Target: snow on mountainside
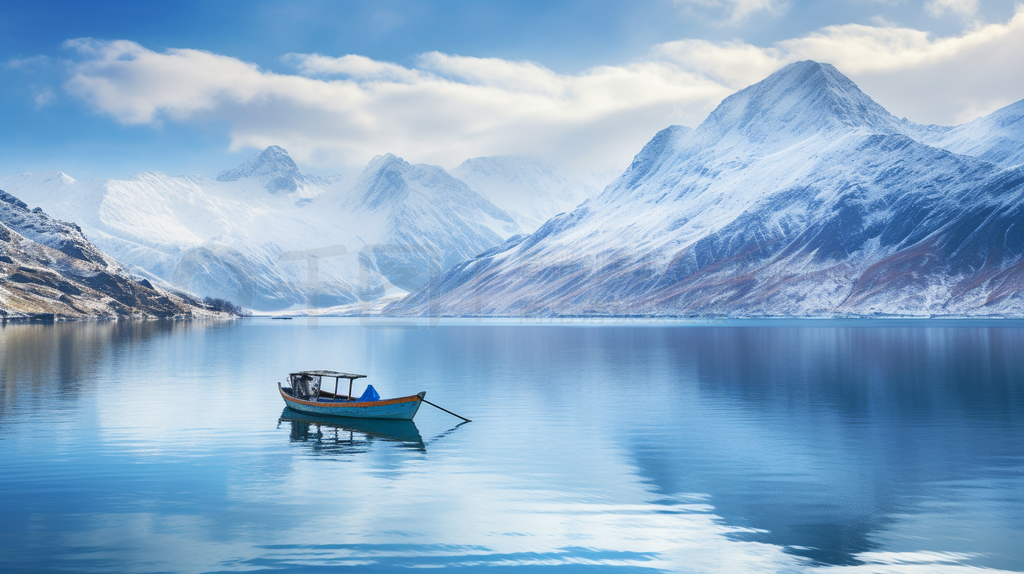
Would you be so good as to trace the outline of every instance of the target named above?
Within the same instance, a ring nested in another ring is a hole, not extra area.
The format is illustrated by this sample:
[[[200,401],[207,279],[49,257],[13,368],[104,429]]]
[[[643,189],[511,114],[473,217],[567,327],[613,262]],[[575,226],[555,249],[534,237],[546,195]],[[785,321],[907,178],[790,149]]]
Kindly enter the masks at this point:
[[[303,261],[278,261],[283,251],[307,249],[312,240],[323,246],[339,241],[339,234],[305,224],[303,210],[290,196],[269,194],[258,181],[245,179],[234,182],[220,182],[201,176],[173,177],[157,172],[139,173],[126,180],[75,180],[63,174],[29,174],[0,179],[0,184],[33,204],[41,205],[56,217],[77,222],[96,246],[136,271],[201,295],[228,299],[249,307],[284,306],[305,300],[305,266]],[[353,287],[330,282],[324,290],[327,300],[353,301]],[[322,270],[322,278],[333,279],[336,273],[354,274],[357,267],[350,262],[348,270],[329,265]]]
[[[785,149],[810,137],[825,134],[846,133],[852,130],[864,130],[883,133],[897,131],[901,122],[860,90],[855,84],[830,65],[807,62],[801,62],[788,66],[764,80],[726,98],[697,129],[692,144],[704,149],[714,146],[718,151],[733,150],[742,153],[768,153]]]
[[[695,131],[673,125],[655,136],[614,183],[572,212],[552,218],[530,236],[517,237],[453,268],[386,310],[386,314],[483,315],[831,316],[838,315],[1024,315],[1024,170],[1005,168],[1024,147],[1009,111],[957,128],[922,127],[893,117],[829,64],[798,62],[725,99]],[[919,141],[939,135],[950,136],[941,147]],[[990,141],[1000,141],[998,158]]]
[[[261,183],[266,190],[273,194],[293,194],[298,197],[306,198],[318,195],[333,181],[328,178],[320,178],[302,174],[295,163],[283,148],[274,145],[251,157],[237,168],[221,172],[216,179],[222,182],[231,182],[247,179]]]
[[[524,232],[532,232],[553,216],[566,211],[571,211],[588,197],[600,191],[598,185],[572,178],[556,166],[529,157],[517,156],[492,156],[469,159],[451,171],[452,175],[467,183],[470,187],[513,216]]]
[[[64,318],[98,317],[218,317],[223,315],[208,308],[199,301],[161,290],[146,280],[137,281],[124,272],[117,263],[86,240],[78,226],[51,218],[39,208],[30,210],[26,204],[10,194],[0,190],[0,318],[8,319],[49,313]]]
[[[301,174],[285,150],[273,145],[215,180],[202,176],[171,177],[159,172],[139,173],[126,180],[76,180],[62,173],[29,174],[0,178],[0,186],[64,219],[75,221],[102,250],[146,276],[204,296],[220,297],[259,311],[293,307],[349,305],[417,287],[445,267],[493,246],[520,230],[513,217],[437,166],[411,165],[392,155],[377,157],[355,181],[344,182],[339,178],[315,178]]]
[[[351,185],[320,197],[311,207],[325,214],[335,214],[354,230],[363,242],[361,257],[370,262],[394,285],[406,290],[417,288],[446,267],[460,262],[499,243],[520,229],[511,216],[440,167],[422,164],[413,165],[392,154],[386,154],[372,159]]]
[[[918,138],[922,142],[957,153],[977,157],[1007,167],[1024,165],[1024,148],[1021,144],[1024,140],[1024,99],[998,110],[989,115],[959,126],[948,128],[932,126]]]

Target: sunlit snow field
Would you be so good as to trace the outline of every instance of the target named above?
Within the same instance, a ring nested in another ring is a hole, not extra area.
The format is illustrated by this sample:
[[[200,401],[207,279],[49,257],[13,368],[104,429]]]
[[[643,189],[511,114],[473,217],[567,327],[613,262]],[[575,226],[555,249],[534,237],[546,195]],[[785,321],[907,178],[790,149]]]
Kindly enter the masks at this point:
[[[249,319],[231,323],[94,323],[0,326],[0,571],[204,572],[209,571],[404,571],[413,567],[460,567],[464,570],[735,572],[797,571],[912,572],[1024,571],[1024,323],[1001,321],[820,321],[691,323],[632,321],[401,321],[320,318],[284,321]],[[373,425],[305,420],[286,411],[274,385],[290,371],[317,368],[362,372],[384,397],[427,391],[427,399],[475,420],[467,424],[424,404],[413,425]]]

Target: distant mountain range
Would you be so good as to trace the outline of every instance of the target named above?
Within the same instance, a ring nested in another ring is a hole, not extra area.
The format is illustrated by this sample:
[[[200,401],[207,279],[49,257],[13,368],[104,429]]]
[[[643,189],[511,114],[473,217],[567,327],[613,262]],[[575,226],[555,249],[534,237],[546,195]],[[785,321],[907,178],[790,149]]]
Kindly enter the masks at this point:
[[[75,221],[96,245],[132,270],[156,283],[228,300],[258,310],[346,305],[358,309],[362,303],[414,290],[444,269],[503,242],[512,235],[532,231],[551,216],[573,207],[598,188],[572,179],[557,168],[529,158],[513,157],[476,158],[459,167],[470,182],[457,178],[438,166],[412,165],[391,154],[375,157],[356,178],[310,176],[302,173],[283,148],[272,145],[234,169],[222,172],[216,180],[201,176],[171,177],[159,172],[139,173],[126,180],[76,180],[61,172],[28,174],[0,178],[0,187],[60,218]]]
[[[51,218],[39,208],[29,209],[28,205],[4,191],[0,191],[0,320],[47,316],[65,318],[104,317],[157,318],[180,317],[227,317],[188,295],[169,292],[153,285],[147,280],[136,280],[127,273],[111,258],[100,251],[87,240],[78,226]]]
[[[391,154],[377,156],[354,178],[303,175],[283,148],[271,146],[215,179],[148,172],[123,180],[76,180],[60,172],[0,177],[0,188],[73,224],[24,224],[44,216],[5,194],[3,297],[43,297],[52,307],[64,300],[55,292],[36,289],[25,269],[38,268],[50,256],[53,272],[86,287],[99,268],[88,271],[59,245],[90,245],[85,260],[120,278],[147,277],[129,292],[165,299],[151,314],[181,314],[174,289],[225,299],[259,311],[332,307],[338,312],[446,316],[671,316],[675,317],[1024,316],[1024,100],[960,127],[924,126],[893,116],[831,65],[799,61],[724,100],[696,130],[673,125],[657,134],[605,190],[533,158],[504,156],[471,159],[449,172],[438,166],[413,165]],[[99,290],[90,303],[66,303],[81,313],[130,313],[131,304]],[[38,235],[39,226],[63,225],[61,233]]]
[[[829,316],[1024,316],[1024,152],[1024,100],[960,127],[922,126],[893,116],[828,63],[797,62],[724,100],[696,130],[674,125],[655,135],[617,180],[571,212],[553,217],[530,235],[517,236],[453,267],[383,312],[394,315],[598,316],[615,315],[704,317]]]

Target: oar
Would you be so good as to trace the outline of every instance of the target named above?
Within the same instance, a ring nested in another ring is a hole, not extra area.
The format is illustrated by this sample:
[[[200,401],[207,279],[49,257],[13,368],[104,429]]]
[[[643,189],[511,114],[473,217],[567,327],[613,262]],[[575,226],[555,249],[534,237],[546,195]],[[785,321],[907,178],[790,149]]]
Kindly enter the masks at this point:
[[[463,420],[467,422],[473,422],[469,419],[461,416],[435,404],[425,399],[420,399],[425,403],[435,407],[436,408]]]

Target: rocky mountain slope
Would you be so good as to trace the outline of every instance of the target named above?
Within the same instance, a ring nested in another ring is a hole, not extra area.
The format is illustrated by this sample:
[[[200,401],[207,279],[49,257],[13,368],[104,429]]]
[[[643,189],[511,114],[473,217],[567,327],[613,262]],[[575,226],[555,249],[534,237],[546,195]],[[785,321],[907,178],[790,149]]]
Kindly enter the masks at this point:
[[[130,276],[112,259],[100,251],[85,238],[78,226],[51,218],[39,208],[30,210],[26,204],[10,194],[0,190],[0,318],[7,319],[50,313],[59,318],[109,317],[153,318],[158,317],[224,317],[196,300],[160,289],[145,279],[137,281]]]
[[[474,315],[836,316],[863,315],[935,316],[1024,316],[1024,171],[1017,166],[1024,152],[1018,103],[969,124],[952,128],[918,125],[894,117],[829,64],[798,62],[727,98],[696,130],[672,126],[655,135],[616,182],[572,212],[552,218],[530,236],[516,237],[451,269],[384,312],[391,314]]]

